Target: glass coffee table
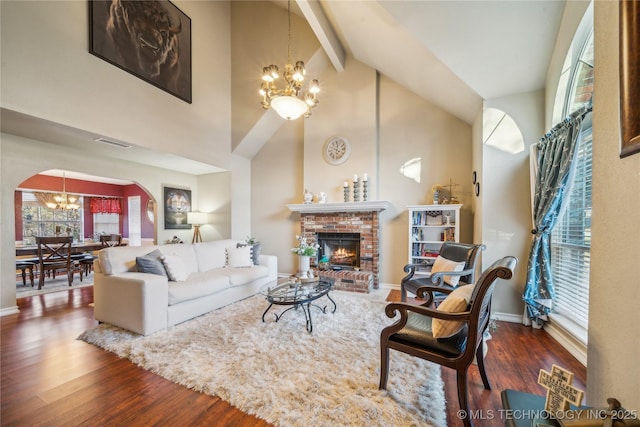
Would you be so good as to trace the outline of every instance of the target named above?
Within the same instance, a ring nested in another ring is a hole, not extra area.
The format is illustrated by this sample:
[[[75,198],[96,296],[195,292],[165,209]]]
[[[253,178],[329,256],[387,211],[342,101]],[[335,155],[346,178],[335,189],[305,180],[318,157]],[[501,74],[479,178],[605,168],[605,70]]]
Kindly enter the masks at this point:
[[[335,313],[337,307],[335,302],[329,295],[333,285],[332,281],[319,280],[311,281],[304,281],[287,279],[279,283],[274,287],[267,286],[259,292],[265,296],[269,304],[262,316],[262,321],[265,322],[265,316],[274,305],[291,306],[280,313],[274,313],[277,322],[281,319],[284,314],[289,311],[301,308],[304,313],[306,321],[306,328],[309,333],[313,330],[311,311],[311,307],[315,307],[326,314],[327,305],[321,306],[312,302],[326,296],[333,305],[332,313]]]

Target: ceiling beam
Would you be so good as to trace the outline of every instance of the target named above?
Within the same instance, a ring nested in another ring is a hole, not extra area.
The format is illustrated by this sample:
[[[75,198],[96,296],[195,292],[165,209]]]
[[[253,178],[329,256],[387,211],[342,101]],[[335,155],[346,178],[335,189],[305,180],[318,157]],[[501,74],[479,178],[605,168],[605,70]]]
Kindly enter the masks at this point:
[[[331,25],[328,20],[320,4],[317,0],[296,0],[297,4],[330,60],[337,72],[343,72],[345,63],[345,52]]]

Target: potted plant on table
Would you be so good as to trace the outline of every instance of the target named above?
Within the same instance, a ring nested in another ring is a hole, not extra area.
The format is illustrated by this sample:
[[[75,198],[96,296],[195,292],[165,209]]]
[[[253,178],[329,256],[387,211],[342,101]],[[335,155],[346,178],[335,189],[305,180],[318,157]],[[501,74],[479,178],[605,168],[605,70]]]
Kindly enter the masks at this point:
[[[318,252],[319,246],[318,244],[310,241],[305,237],[297,235],[296,238],[298,241],[298,246],[291,249],[292,252],[299,256],[299,263],[298,272],[297,276],[301,278],[308,278],[307,274],[310,268],[310,257],[316,257]]]

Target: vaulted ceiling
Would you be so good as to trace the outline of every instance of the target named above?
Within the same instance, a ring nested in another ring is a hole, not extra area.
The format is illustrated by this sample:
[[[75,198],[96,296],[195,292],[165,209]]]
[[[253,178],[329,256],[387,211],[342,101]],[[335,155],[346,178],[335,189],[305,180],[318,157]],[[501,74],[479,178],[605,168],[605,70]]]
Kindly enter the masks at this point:
[[[565,4],[565,0],[458,1],[344,0],[296,0],[291,7],[306,18],[330,57],[336,48],[329,43],[332,32],[338,38],[340,47],[362,62],[377,70],[419,95],[465,121],[471,124],[482,100],[543,89]],[[275,0],[276,4],[286,7],[287,1]],[[322,26],[323,19],[328,25]]]

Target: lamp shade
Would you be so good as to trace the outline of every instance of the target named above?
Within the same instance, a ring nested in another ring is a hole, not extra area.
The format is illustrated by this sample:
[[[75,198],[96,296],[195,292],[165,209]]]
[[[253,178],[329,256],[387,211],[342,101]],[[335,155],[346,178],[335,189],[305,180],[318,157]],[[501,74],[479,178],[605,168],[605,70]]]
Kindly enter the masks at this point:
[[[208,222],[208,214],[203,212],[187,212],[187,223],[190,224],[200,225],[209,223]]]
[[[272,108],[283,118],[287,120],[294,120],[298,118],[306,112],[308,108],[306,103],[302,100],[293,96],[279,96],[272,99],[271,104]]]

